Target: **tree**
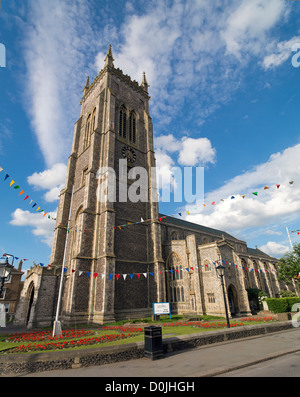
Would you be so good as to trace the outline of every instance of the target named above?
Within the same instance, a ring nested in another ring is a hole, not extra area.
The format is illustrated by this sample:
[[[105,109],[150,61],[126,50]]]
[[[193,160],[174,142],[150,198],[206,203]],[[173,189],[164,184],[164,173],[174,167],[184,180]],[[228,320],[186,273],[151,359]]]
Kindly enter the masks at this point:
[[[283,281],[287,283],[291,283],[293,279],[298,282],[300,281],[300,243],[296,243],[298,244],[294,244],[293,251],[290,252],[286,254],[281,258],[277,264],[278,275],[278,279],[279,281]]]

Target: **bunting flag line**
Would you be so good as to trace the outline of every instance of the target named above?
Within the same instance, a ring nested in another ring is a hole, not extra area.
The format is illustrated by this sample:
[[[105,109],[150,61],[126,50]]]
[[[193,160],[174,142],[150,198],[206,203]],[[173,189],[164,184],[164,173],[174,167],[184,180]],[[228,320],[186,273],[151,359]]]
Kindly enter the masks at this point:
[[[137,273],[133,272],[125,273],[97,273],[99,272],[93,274],[93,277],[96,279],[99,274],[102,279],[107,278],[110,280],[116,279],[118,281],[122,275],[124,281],[129,278],[132,281],[134,277],[141,281],[141,277],[143,274],[143,278],[147,278],[149,275],[154,277],[154,272],[141,272]],[[223,263],[226,266],[232,266],[236,269],[241,269],[244,271],[263,274],[264,273],[276,272],[276,269],[267,269],[263,268],[257,269],[235,264],[224,260],[220,260],[212,262],[215,267],[218,265]],[[173,269],[165,269],[164,272],[167,274],[172,274],[174,278],[176,273],[179,274],[185,270],[189,273],[199,269],[200,268],[204,268],[209,266],[208,264],[202,265],[192,267],[188,267],[177,269],[171,270]],[[82,276],[85,272],[86,277],[89,278],[91,274],[91,272],[84,271],[78,270],[78,276]],[[77,272],[75,269],[71,269],[70,273],[69,275],[73,274]],[[163,275],[162,271],[157,271],[157,274]]]
[[[290,231],[290,233],[298,233],[296,234],[300,235],[300,229],[298,229],[296,230]]]
[[[16,183],[4,169],[0,166],[0,174],[3,170],[5,173],[4,182],[9,178],[11,178],[10,187],[12,187],[16,190],[21,188],[20,187],[18,184],[15,184]],[[44,212],[43,216],[44,216],[48,215],[47,219],[56,220],[56,218],[52,217],[45,211],[39,206],[36,210],[36,212],[40,212],[40,213]],[[25,194],[25,198],[23,200],[25,201],[30,198],[28,194]],[[21,196],[25,193],[23,189],[21,189],[19,195],[20,196]],[[31,205],[34,201],[33,199],[30,199],[29,205]],[[32,207],[30,208],[34,208],[37,204],[38,203],[34,203]],[[12,185],[16,185],[14,186]]]
[[[41,267],[45,266],[45,264],[28,258],[23,258],[19,256],[16,256],[8,254],[3,254],[1,259],[8,257],[12,257],[13,256],[15,260],[20,260],[20,261],[22,260],[23,262],[30,261],[34,263],[36,265],[43,266]]]
[[[130,225],[134,225],[143,223],[147,221],[154,221],[159,220],[161,223],[162,219],[166,219],[166,216],[165,216],[157,218],[149,219],[145,221],[142,217],[140,222],[129,222],[126,224],[116,226],[112,227],[116,230],[123,230],[121,229]],[[195,215],[195,213],[191,213],[190,211],[182,211],[167,216],[172,217],[178,216],[181,217],[186,214],[187,215]],[[94,231],[98,229],[75,229],[75,231],[83,232]],[[203,203],[201,208],[195,207],[194,206],[194,210],[198,210],[202,209],[206,207],[206,209],[208,205]],[[60,227],[67,229],[68,232],[72,232],[72,228],[68,228],[60,223]],[[269,186],[265,185],[263,189],[263,190],[267,190],[271,189],[271,186]],[[258,195],[258,191],[256,191],[251,194],[257,197]],[[273,186],[275,186],[277,191],[281,185],[277,184]],[[290,180],[289,185],[293,185],[295,181],[291,181]],[[246,196],[245,194],[244,194],[239,196],[243,198],[244,200]],[[231,199],[235,199],[237,195],[233,195],[232,194]],[[216,205],[216,201],[212,201],[211,205]],[[220,202],[224,202],[226,200],[222,199],[221,198]],[[105,230],[108,227],[104,227]]]
[[[92,278],[96,279],[100,274],[102,279],[107,279],[111,280],[116,279],[116,281],[123,279],[123,281],[136,279],[140,280],[148,278],[149,276],[154,277],[154,272],[142,272],[134,273],[136,272],[120,273],[103,273],[87,271],[77,270],[71,267],[71,268],[64,267],[64,275],[69,270],[71,271],[65,276],[69,277],[78,274],[79,277],[82,277],[83,273],[87,279]],[[253,267],[244,266],[239,264],[231,263],[230,261],[222,260],[218,260],[211,262],[215,267],[223,263],[228,269],[232,267],[235,269],[241,269],[244,271],[255,273],[261,273],[261,274],[273,272],[276,273],[276,267],[267,269],[265,268],[261,268],[257,269]],[[210,266],[207,264],[202,264],[194,266],[176,268],[172,269],[165,269],[162,271],[157,271],[157,276],[163,275],[163,273],[172,275],[172,277],[178,277],[184,270],[190,274],[196,270],[198,271],[202,268],[207,268]],[[36,266],[46,267],[53,268],[62,268],[59,266],[54,265],[50,265],[45,266],[44,263],[39,263],[37,264],[33,261]],[[3,254],[3,257],[7,256],[11,256],[13,255]],[[30,260],[28,259],[21,259],[24,261]],[[15,260],[20,258],[15,256]]]
[[[44,218],[48,214],[47,218],[52,220],[56,220],[56,218],[51,217],[48,213],[41,208],[37,203],[26,194],[24,200],[24,201],[28,200],[29,204],[33,210],[37,205],[35,212],[43,213]],[[149,221],[162,221],[162,219],[166,219],[166,216],[157,218],[144,220],[143,218],[138,222],[129,222],[125,224],[112,227],[116,230],[122,230],[122,228],[132,225],[140,224]],[[5,181],[9,178],[11,178],[10,187],[14,186],[14,189],[20,189],[19,185],[12,186],[16,183],[5,170],[0,166],[0,174],[3,170],[5,174],[4,181]],[[189,211],[182,211],[168,216],[173,217],[177,216],[181,217],[184,215],[194,215],[196,214]],[[270,190],[273,186],[278,190],[281,186],[280,184],[276,184],[271,186],[265,185],[263,190]],[[203,210],[203,208],[208,208],[209,204],[203,203],[201,207],[195,207],[194,210]],[[84,232],[90,231],[94,231],[97,229],[75,229],[75,231]],[[69,228],[60,223],[59,226],[67,230],[67,232],[72,232],[72,228]],[[251,194],[257,197],[259,196],[258,191],[255,191]],[[21,196],[25,193],[24,190],[20,190],[19,196]],[[217,205],[217,201],[212,201],[211,204],[213,206]],[[238,195],[245,200],[246,194]],[[292,186],[294,185],[294,181],[289,181],[289,185]],[[231,200],[236,199],[236,195],[231,195]],[[224,202],[225,200],[221,198],[220,202]],[[104,227],[105,230],[107,227]]]

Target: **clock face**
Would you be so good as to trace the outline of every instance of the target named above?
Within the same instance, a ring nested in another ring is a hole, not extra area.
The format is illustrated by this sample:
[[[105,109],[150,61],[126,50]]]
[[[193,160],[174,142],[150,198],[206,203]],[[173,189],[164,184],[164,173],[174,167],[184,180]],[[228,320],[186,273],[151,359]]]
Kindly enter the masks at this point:
[[[122,156],[125,158],[127,158],[127,161],[131,163],[135,162],[136,158],[136,154],[132,148],[128,146],[124,146],[122,149]]]

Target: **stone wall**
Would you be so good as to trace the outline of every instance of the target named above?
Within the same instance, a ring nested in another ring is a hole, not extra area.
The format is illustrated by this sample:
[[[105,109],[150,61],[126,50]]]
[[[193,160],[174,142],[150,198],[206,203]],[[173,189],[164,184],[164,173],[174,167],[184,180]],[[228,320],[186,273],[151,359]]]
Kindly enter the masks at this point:
[[[55,315],[56,306],[59,286],[58,287],[60,269],[51,269],[38,266],[33,266],[28,272],[20,297],[14,321],[14,324],[19,325],[26,326],[29,328],[48,326],[52,325]]]
[[[67,369],[109,364],[110,363],[130,360],[144,357],[144,342],[140,342],[123,345],[118,345],[110,347],[102,347],[71,351],[65,350],[61,352],[37,353],[4,355],[0,355],[0,375],[13,374],[23,374],[61,369]],[[210,331],[202,333],[169,338],[163,339],[163,348],[164,354],[179,350],[197,347],[232,340],[286,330],[292,328],[291,320],[284,322],[246,326],[222,330]]]

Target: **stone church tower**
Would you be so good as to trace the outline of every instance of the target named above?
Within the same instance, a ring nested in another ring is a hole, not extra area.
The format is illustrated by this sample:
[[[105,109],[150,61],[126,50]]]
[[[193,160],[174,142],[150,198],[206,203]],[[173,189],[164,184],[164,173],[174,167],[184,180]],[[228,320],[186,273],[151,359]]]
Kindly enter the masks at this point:
[[[59,318],[63,326],[92,323],[100,324],[128,318],[142,318],[152,315],[152,302],[170,302],[171,314],[212,315],[225,316],[224,296],[216,270],[217,264],[223,264],[226,269],[224,279],[226,298],[231,317],[249,315],[260,309],[258,299],[248,294],[249,290],[261,290],[271,297],[278,297],[280,290],[290,288],[277,280],[276,260],[258,249],[249,248],[246,242],[236,238],[226,232],[190,222],[176,217],[159,214],[156,192],[152,121],[149,112],[148,85],[144,74],[141,86],[114,66],[112,53],[109,47],[104,66],[92,84],[88,78],[83,91],[80,117],[75,125],[72,151],[69,157],[65,188],[61,191],[59,203],[50,264],[46,267],[35,266],[28,271],[15,317],[15,324],[29,327],[53,325],[58,298],[61,269],[65,267],[61,309]],[[299,296],[299,290],[293,286],[293,291]],[[144,184],[139,183],[142,178],[143,173]],[[135,192],[134,200],[130,192]]]
[[[128,317],[142,317],[151,314],[152,302],[165,301],[165,282],[161,249],[160,227],[158,217],[158,205],[151,182],[151,167],[155,167],[152,123],[149,111],[148,85],[144,74],[141,86],[114,66],[110,45],[105,60],[104,67],[90,85],[89,77],[83,91],[80,117],[75,126],[72,151],[69,157],[65,188],[61,191],[52,251],[50,265],[61,266],[65,255],[66,277],[64,283],[61,318],[64,323],[99,323],[112,321]],[[149,179],[146,194],[149,200],[132,202],[125,195],[133,181],[127,178],[127,173],[135,166],[143,167],[148,173]],[[106,181],[113,180],[109,170],[115,170],[116,201],[102,188]],[[117,226],[140,222],[142,217],[146,222],[121,228]],[[128,274],[126,280],[122,277],[115,281],[118,274]],[[119,159],[125,161],[125,168],[120,166]],[[69,217],[69,232],[66,231]],[[105,171],[99,174],[99,169]]]

